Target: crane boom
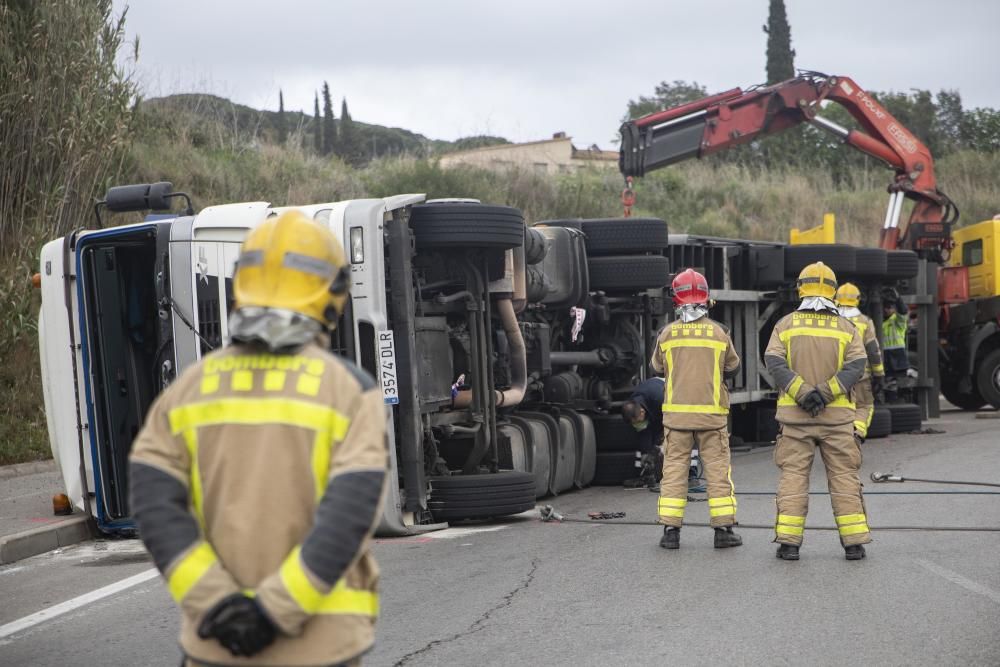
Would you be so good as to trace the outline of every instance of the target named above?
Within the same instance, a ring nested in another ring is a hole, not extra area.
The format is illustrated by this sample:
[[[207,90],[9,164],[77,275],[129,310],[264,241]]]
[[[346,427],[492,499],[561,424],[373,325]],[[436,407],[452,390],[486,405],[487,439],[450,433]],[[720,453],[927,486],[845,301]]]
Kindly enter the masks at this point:
[[[881,161],[895,171],[895,178],[889,186],[890,200],[880,239],[880,246],[887,249],[909,248],[937,261],[943,261],[952,244],[950,229],[957,218],[957,209],[938,188],[931,154],[927,147],[849,77],[806,72],[794,78],[773,85],[745,90],[736,88],[626,122],[621,127],[620,169],[625,176],[642,176],[646,173],[687,159],[704,157],[807,122],[835,135],[845,143]],[[847,129],[819,115],[824,101],[840,104],[858,122],[863,131]],[[915,202],[904,234],[900,234],[899,221],[904,197]]]

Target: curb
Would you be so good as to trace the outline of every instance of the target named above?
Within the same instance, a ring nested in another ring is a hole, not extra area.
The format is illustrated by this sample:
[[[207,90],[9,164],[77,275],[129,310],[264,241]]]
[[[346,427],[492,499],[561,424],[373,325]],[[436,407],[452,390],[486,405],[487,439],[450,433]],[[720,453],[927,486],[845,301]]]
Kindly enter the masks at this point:
[[[94,526],[88,517],[82,515],[0,538],[0,565],[4,565],[60,548],[88,540],[96,534]]]
[[[52,472],[56,471],[57,467],[53,458],[46,460],[29,462],[4,466],[0,466],[0,480],[33,474]]]

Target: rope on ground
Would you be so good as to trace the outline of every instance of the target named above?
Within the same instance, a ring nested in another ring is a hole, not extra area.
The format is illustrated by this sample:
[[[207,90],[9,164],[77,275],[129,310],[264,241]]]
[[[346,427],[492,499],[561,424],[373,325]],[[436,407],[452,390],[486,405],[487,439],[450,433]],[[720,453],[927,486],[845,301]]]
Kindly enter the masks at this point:
[[[876,483],[893,482],[897,483],[910,482],[962,485],[975,486],[996,487],[1000,488],[1000,483],[981,482],[915,478],[911,478],[887,473],[873,472],[870,477],[872,481]]]
[[[607,520],[583,519],[566,516],[561,514],[549,504],[539,510],[540,518],[543,522],[573,523],[613,525],[646,526],[661,526],[660,522],[653,520],[640,521],[630,520]],[[930,532],[1000,532],[1000,526],[915,526],[897,525],[881,526],[871,525],[871,531],[907,531]],[[735,525],[742,529],[755,529],[774,530],[774,524],[757,524],[739,523]],[[806,526],[806,530],[818,530],[835,531],[839,530],[837,526]],[[702,522],[685,522],[684,527],[712,527],[710,523]]]

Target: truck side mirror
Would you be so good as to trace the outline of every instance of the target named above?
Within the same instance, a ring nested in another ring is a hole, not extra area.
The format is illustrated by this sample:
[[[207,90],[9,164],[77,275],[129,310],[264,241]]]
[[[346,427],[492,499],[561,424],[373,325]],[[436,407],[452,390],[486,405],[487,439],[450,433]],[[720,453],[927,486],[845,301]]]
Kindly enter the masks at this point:
[[[170,199],[177,197],[183,197],[187,203],[186,215],[193,215],[190,197],[184,192],[173,192],[172,182],[159,182],[151,184],[138,184],[112,187],[108,189],[104,199],[95,203],[95,211],[99,227],[103,227],[100,212],[102,206],[108,210],[116,213],[152,210],[168,210],[170,206]]]

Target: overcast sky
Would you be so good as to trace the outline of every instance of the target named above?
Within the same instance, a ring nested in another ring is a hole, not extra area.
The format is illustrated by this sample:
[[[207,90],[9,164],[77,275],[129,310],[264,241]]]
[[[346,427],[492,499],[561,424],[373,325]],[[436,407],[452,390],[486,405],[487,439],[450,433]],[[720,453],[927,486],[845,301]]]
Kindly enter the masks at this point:
[[[596,0],[483,2],[474,0],[280,0],[114,0],[119,11],[128,3],[127,34],[140,37],[139,79],[148,97],[180,92],[211,92],[257,108],[277,109],[279,88],[283,89],[286,108],[312,111],[314,91],[328,80],[339,116],[339,98],[346,97],[354,119],[413,130],[432,138],[450,139],[477,134],[500,135],[517,142],[543,139],[560,130],[569,133],[579,147],[596,143],[609,149],[629,98],[651,93],[660,80],[698,81],[712,92],[759,83],[765,78],[767,0],[634,0],[628,3]],[[1000,9],[999,0],[836,0],[786,0],[797,67],[850,76],[863,87],[871,90],[958,89],[967,108],[985,106],[1000,108],[1000,57],[997,50]]]

